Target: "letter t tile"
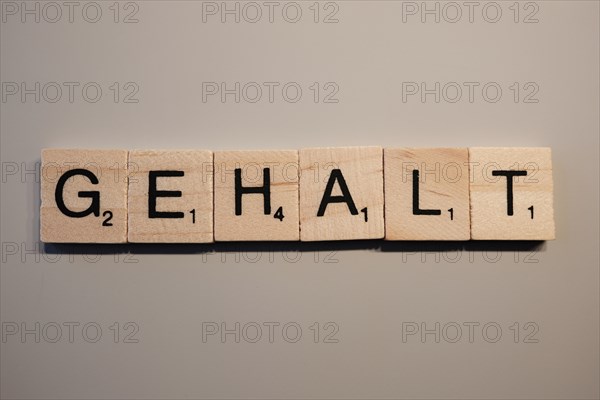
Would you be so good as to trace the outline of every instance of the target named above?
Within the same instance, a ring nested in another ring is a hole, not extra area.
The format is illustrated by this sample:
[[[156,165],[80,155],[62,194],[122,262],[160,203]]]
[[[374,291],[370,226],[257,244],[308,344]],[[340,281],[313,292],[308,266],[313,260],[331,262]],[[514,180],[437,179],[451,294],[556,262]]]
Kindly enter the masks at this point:
[[[469,148],[470,174],[471,238],[477,240],[551,240],[555,238],[555,229],[553,211],[553,187],[551,153],[550,148]]]

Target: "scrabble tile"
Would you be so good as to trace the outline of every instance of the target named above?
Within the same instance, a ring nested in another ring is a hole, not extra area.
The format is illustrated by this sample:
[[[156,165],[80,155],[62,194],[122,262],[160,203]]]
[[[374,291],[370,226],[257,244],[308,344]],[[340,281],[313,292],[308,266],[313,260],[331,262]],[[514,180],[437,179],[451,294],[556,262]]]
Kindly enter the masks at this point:
[[[555,238],[555,229],[553,213],[553,187],[551,153],[550,148],[469,148],[470,174],[471,238],[477,240],[550,240]]]
[[[213,177],[212,152],[203,150],[134,150],[129,153],[128,242],[185,243],[213,243]]]
[[[300,150],[300,224],[302,241],[349,240],[358,239],[379,239],[384,237],[383,155],[381,147],[346,147],[344,148],[317,148]]]
[[[405,148],[385,148],[384,153],[385,228],[385,240],[470,240],[468,148],[425,148],[421,149]]]
[[[222,151],[214,153],[215,225],[215,241],[299,241],[298,180],[298,152],[294,150],[265,150],[263,151]]]
[[[42,153],[41,182],[40,237],[43,242],[92,243],[122,243],[127,241],[127,150],[46,149]]]

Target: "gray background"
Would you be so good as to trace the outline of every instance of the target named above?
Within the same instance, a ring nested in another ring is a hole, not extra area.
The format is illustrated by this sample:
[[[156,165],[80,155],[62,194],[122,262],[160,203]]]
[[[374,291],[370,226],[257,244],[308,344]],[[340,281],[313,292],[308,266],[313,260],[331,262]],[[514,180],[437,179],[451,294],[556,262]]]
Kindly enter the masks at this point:
[[[298,2],[303,14],[299,23],[286,22],[280,2],[271,24],[264,13],[260,22],[221,23],[218,16],[202,17],[202,1],[166,1],[120,2],[118,23],[114,23],[114,2],[97,2],[103,13],[98,23],[87,22],[94,10],[79,1],[71,23],[66,15],[54,23],[5,14],[1,27],[1,82],[79,83],[71,103],[65,90],[60,101],[50,103],[51,91],[36,104],[34,96],[7,96],[1,103],[1,156],[3,169],[1,199],[1,319],[4,327],[34,329],[39,322],[39,344],[33,334],[6,336],[1,345],[1,396],[7,398],[599,398],[599,175],[599,3],[594,1],[542,1],[518,4],[520,18],[515,22],[513,1],[496,3],[503,12],[498,23],[488,22],[497,6],[479,1],[471,23],[465,5],[461,21],[450,23],[455,11],[447,7],[439,22],[403,13],[403,1],[341,1],[320,5],[319,23],[314,23],[313,2]],[[101,248],[89,246],[43,246],[38,243],[39,178],[34,171],[43,147],[260,149],[326,146],[549,146],[553,148],[557,241],[540,244],[341,243],[190,246],[105,246]],[[280,82],[296,82],[304,92],[299,102],[288,102],[276,91],[272,104],[265,93],[257,103],[212,97],[203,102],[202,82]],[[450,103],[451,91],[436,104],[433,95],[403,99],[403,82],[480,83],[471,102],[465,89],[461,101]],[[204,322],[263,325],[263,337],[256,343],[228,336],[201,336]],[[440,322],[440,338],[401,335],[407,322],[426,323],[429,330]],[[490,81],[502,87],[502,96],[496,103],[482,97],[481,88]],[[104,90],[95,104],[82,97],[81,88],[92,81]],[[287,342],[280,329],[291,321],[303,329],[297,343]],[[337,103],[324,103],[325,83],[338,85]],[[503,334],[494,344],[495,329],[481,334],[486,322],[500,325]],[[271,344],[265,322],[280,323]],[[324,336],[337,325],[336,343],[325,343]],[[322,91],[315,104],[310,87],[318,81]],[[462,336],[455,344],[448,341],[454,337],[454,323],[462,327]],[[123,23],[123,16],[136,10],[137,23]],[[337,24],[321,21],[337,7]],[[109,86],[118,81],[121,90],[116,102]],[[479,323],[471,344],[467,322]],[[133,86],[137,103],[123,102]],[[517,102],[510,87],[516,81],[521,89]],[[320,323],[318,344],[313,341],[314,322]],[[523,19],[534,11],[537,22],[524,23]],[[537,93],[526,102],[523,96],[538,87]],[[58,324],[63,336],[53,344]],[[71,344],[69,322],[76,323]],[[95,326],[103,332],[94,344]],[[520,334],[515,344],[515,321]],[[55,12],[46,7],[48,20]],[[120,334],[115,343],[115,322]]]

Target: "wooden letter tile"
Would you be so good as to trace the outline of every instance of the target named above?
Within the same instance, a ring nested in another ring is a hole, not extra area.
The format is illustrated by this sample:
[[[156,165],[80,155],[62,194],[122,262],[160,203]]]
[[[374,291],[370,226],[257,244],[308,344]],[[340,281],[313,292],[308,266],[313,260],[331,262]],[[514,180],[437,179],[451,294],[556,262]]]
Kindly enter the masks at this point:
[[[93,243],[122,243],[127,241],[127,150],[46,149],[42,151],[41,182],[40,234],[42,242]]]
[[[302,241],[349,240],[358,239],[379,239],[384,237],[383,155],[381,147],[347,147],[345,148],[317,148],[300,150],[300,225]]]
[[[550,148],[469,148],[470,170],[471,238],[478,240],[550,240],[555,238],[555,230],[553,212],[553,187],[551,153]]]
[[[402,148],[385,148],[384,152],[385,220],[386,240],[470,240],[468,148],[426,148],[422,149]]]
[[[212,152],[203,150],[135,150],[129,152],[129,183],[128,206],[129,229],[128,238],[129,242],[184,243],[213,243],[213,177]]]
[[[215,152],[214,158],[215,218],[215,241],[299,241],[298,180],[298,152],[294,150],[265,150],[263,151],[225,151]]]

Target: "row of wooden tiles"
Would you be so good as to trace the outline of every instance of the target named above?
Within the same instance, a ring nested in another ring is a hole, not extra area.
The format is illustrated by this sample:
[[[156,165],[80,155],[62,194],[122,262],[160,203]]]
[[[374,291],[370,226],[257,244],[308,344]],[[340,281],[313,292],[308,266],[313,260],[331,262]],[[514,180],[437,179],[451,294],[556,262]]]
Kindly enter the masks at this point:
[[[548,148],[424,148],[344,147],[290,150],[229,151],[183,150],[113,150],[47,149],[42,151],[41,212],[41,240],[45,242],[96,243],[149,242],[158,243],[209,243],[215,241],[313,241],[366,239],[413,240],[554,240],[553,191],[551,152]]]

